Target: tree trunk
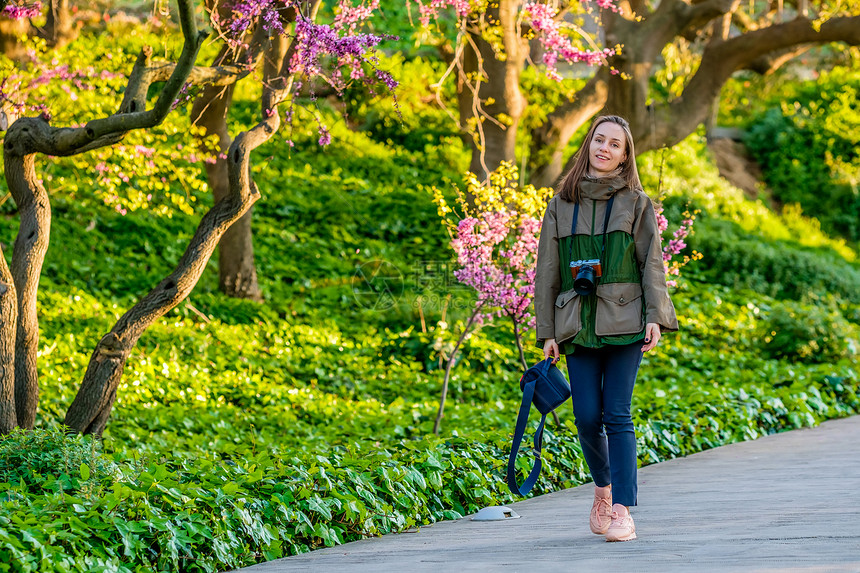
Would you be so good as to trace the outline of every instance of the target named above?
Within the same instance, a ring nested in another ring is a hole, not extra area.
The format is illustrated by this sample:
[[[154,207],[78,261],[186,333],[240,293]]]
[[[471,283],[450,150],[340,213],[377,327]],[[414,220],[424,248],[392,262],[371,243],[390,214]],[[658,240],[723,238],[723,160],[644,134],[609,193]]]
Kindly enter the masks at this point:
[[[5,175],[9,190],[18,207],[20,226],[13,250],[11,270],[6,270],[4,259],[0,282],[8,284],[10,276],[15,289],[8,288],[0,296],[2,305],[7,305],[10,291],[16,295],[17,317],[5,311],[0,321],[0,364],[6,370],[10,356],[14,363],[15,423],[24,428],[33,428],[38,401],[37,354],[38,345],[37,294],[41,269],[48,246],[51,216],[48,195],[35,170],[35,158],[37,153],[59,156],[73,155],[116,142],[132,129],[151,127],[163,121],[191,69],[205,35],[197,35],[192,0],[183,0],[179,2],[180,19],[186,41],[174,73],[167,81],[153,109],[149,111],[117,114],[91,121],[81,128],[52,128],[44,118],[21,118],[9,127],[3,146]],[[138,93],[138,84],[144,81],[145,74],[141,62],[146,59],[142,55],[131,74],[127,93]],[[8,350],[11,325],[15,325],[14,355]],[[5,371],[0,384],[5,392],[10,382],[10,376]],[[2,411],[9,407],[3,402]],[[10,418],[4,415],[7,424]]]
[[[1,247],[0,250],[0,435],[5,435],[17,426],[17,420],[15,394],[15,338],[17,319],[17,299],[13,279]]]
[[[620,73],[616,75],[609,74],[607,68],[601,68],[572,101],[567,102],[548,115],[546,123],[533,132],[534,140],[530,159],[531,183],[540,186],[552,186],[570,165],[562,166],[562,154],[573,135],[596,114],[619,114],[630,122],[638,152],[650,147],[648,139],[655,117],[647,104],[649,79],[655,63],[660,58],[663,47],[690,26],[706,24],[709,20],[725,12],[736,0],[709,0],[693,8],[680,0],[663,0],[653,12],[645,14],[644,5],[635,2],[623,7],[622,14],[602,9],[601,15],[605,28],[607,46],[623,45],[622,53],[611,58],[610,62]],[[630,9],[635,9],[638,15],[644,15],[644,19],[636,21]]]
[[[35,155],[32,151],[33,144],[31,136],[39,127],[33,124],[42,119],[24,118],[15,122],[8,131],[4,144],[4,161],[6,180],[13,198],[19,210],[20,225],[13,251],[11,271],[18,300],[16,341],[15,346],[15,397],[17,422],[22,428],[30,429],[34,426],[39,392],[37,365],[38,340],[37,297],[39,279],[49,240],[51,213],[47,193],[35,171]]]
[[[833,18],[825,22],[816,30],[813,22],[804,18],[796,18],[787,22],[770,26],[722,41],[708,43],[705,49],[699,68],[684,88],[683,94],[674,101],[654,106],[652,113],[654,118],[650,135],[639,125],[632,135],[644,140],[643,151],[666,145],[674,145],[689,135],[706,119],[710,104],[719,93],[722,86],[736,70],[744,69],[766,55],[777,53],[800,44],[822,44],[839,41],[852,45],[860,45],[860,16]],[[637,152],[641,151],[637,140]]]
[[[258,283],[254,257],[252,227],[252,208],[224,233],[219,245],[219,289],[229,296],[260,301],[262,296]],[[216,202],[229,195],[228,171],[226,154],[231,142],[226,120],[226,115],[232,100],[233,85],[229,86],[207,86],[193,105],[191,115],[193,123],[205,128],[207,136],[215,135],[218,139],[213,148],[206,149],[215,156],[215,163],[205,163],[207,178]],[[215,65],[221,65],[222,54],[216,60]]]
[[[608,84],[609,72],[602,67],[577,94],[573,100],[565,103],[548,115],[546,123],[532,131],[531,149],[529,156],[530,183],[538,187],[552,187],[556,185],[562,173],[563,165],[563,155],[570,140],[578,129],[603,108],[608,97]]]
[[[74,24],[70,11],[69,0],[51,0],[49,8],[47,12],[47,20],[42,35],[51,46],[59,48],[64,46],[71,42],[77,37],[78,29]]]
[[[520,74],[529,51],[529,42],[521,36],[517,20],[519,4],[513,0],[501,0],[496,4],[491,4],[486,13],[487,20],[495,26],[499,26],[504,47],[504,59],[500,59],[493,46],[482,37],[480,30],[472,30],[466,39],[467,43],[460,58],[460,72],[458,80],[458,103],[461,127],[477,133],[476,138],[468,139],[473,153],[469,170],[483,178],[496,169],[502,161],[515,161],[515,146],[518,124],[528,103],[520,89]]]

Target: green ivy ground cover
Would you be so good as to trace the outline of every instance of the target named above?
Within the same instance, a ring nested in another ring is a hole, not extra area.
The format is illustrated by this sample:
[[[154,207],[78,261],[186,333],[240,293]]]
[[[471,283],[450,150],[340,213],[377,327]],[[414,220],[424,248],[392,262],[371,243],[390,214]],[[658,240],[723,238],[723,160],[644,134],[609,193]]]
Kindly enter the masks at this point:
[[[61,434],[59,424],[75,393],[93,347],[129,305],[172,268],[209,199],[198,163],[188,161],[158,190],[149,176],[129,180],[155,199],[129,191],[126,203],[114,198],[114,183],[94,177],[86,156],[50,163],[54,221],[40,297],[40,377],[42,389],[38,430],[0,439],[0,571],[217,571],[472,513],[483,506],[511,501],[503,475],[519,398],[519,366],[508,325],[489,326],[469,340],[454,371],[441,436],[431,435],[446,356],[456,340],[471,301],[468,291],[423,273],[427,266],[452,261],[427,188],[456,182],[468,159],[439,112],[415,97],[401,124],[393,121],[390,105],[356,92],[350,101],[356,132],[330,114],[335,143],[323,151],[314,146],[315,127],[296,124],[293,151],[275,142],[262,151],[256,169],[264,198],[255,206],[255,245],[266,304],[225,300],[215,292],[215,263],[189,299],[147,331],[130,358],[103,444]],[[797,214],[776,215],[718,178],[701,141],[694,137],[669,152],[642,156],[642,175],[648,189],[667,189],[666,211],[672,222],[687,204],[703,211],[695,241],[706,257],[690,268],[674,298],[681,325],[644,361],[632,404],[643,465],[860,411],[858,363],[860,273],[852,250]],[[588,481],[569,404],[546,433],[544,471],[536,495]],[[388,309],[369,306],[355,292],[357,267],[382,261],[401,273],[399,294]],[[139,143],[157,150],[154,170],[162,169],[188,126],[181,110]],[[406,98],[420,92],[430,63],[403,63]],[[9,201],[1,209],[0,237],[7,255],[18,225]],[[236,121],[243,122],[254,112],[253,90],[237,91]],[[98,41],[83,39],[70,58],[101,57]],[[112,94],[85,92],[80,97],[95,104]],[[799,257],[806,263],[804,274],[787,272]],[[768,276],[754,276],[763,260],[772,266]],[[520,471],[531,466],[522,455]]]

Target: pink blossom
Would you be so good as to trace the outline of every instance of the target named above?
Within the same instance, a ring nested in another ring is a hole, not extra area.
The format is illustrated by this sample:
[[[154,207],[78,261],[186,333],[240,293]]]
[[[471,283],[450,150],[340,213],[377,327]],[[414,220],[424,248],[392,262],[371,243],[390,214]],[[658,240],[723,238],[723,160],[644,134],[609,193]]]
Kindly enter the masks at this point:
[[[534,264],[540,221],[530,216],[519,216],[515,212],[507,210],[486,210],[478,212],[476,216],[464,218],[458,223],[456,236],[450,241],[460,266],[453,275],[462,283],[475,289],[478,295],[478,302],[485,310],[475,319],[478,325],[502,316],[510,316],[520,323],[531,323],[532,317],[528,310],[532,302],[534,291]]]
[[[4,6],[1,13],[5,16],[13,20],[20,20],[30,18],[38,18],[41,14],[42,6],[41,2],[35,2],[31,4],[8,4]]]
[[[679,227],[672,233],[672,237],[662,250],[662,257],[664,264],[664,268],[667,276],[680,276],[680,267],[689,261],[691,257],[685,257],[682,262],[672,262],[675,256],[679,255],[687,246],[684,240],[691,232],[695,217],[685,212],[685,217]],[[655,206],[655,213],[658,229],[661,234],[667,230],[668,226],[668,221],[663,214],[663,209],[662,205]],[[667,285],[670,287],[677,287],[677,280],[667,280]]]
[[[601,50],[582,50],[573,46],[569,37],[564,31],[568,25],[561,19],[557,19],[558,11],[553,5],[529,1],[522,8],[525,21],[538,33],[538,38],[545,50],[543,61],[547,68],[546,72],[549,77],[556,80],[561,79],[556,66],[559,58],[564,60],[570,64],[579,63],[584,63],[590,66],[602,65],[608,57],[615,55],[616,50],[608,48]],[[603,8],[618,10],[613,4],[614,0],[598,0],[598,4]]]
[[[135,152],[142,155],[146,157],[152,157],[155,152],[155,148],[149,148],[145,146],[141,145],[136,145],[134,148]]]

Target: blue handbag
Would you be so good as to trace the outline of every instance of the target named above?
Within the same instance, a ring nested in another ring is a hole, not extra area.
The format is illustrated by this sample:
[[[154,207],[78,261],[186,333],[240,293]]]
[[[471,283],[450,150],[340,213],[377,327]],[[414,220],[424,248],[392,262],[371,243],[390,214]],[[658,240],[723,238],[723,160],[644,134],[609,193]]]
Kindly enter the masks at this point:
[[[517,419],[512,448],[508,461],[507,482],[512,493],[524,496],[531,490],[540,474],[542,463],[541,459],[542,439],[546,416],[571,397],[570,386],[563,374],[552,362],[550,357],[531,367],[525,372],[520,381],[523,396]],[[532,469],[522,486],[517,484],[515,463],[528,419],[530,409],[532,402],[542,415],[540,422],[534,436],[534,452],[535,461]]]

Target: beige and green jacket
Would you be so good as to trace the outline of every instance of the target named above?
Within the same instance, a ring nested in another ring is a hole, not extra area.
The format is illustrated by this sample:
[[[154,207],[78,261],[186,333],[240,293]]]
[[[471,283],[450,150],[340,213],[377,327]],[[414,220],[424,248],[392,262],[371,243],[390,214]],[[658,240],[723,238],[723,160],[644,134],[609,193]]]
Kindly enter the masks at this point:
[[[662,247],[653,204],[645,192],[627,188],[624,179],[617,177],[597,180],[584,179],[580,184],[581,201],[575,234],[570,234],[575,206],[556,195],[549,201],[542,224],[537,257],[535,283],[535,303],[537,326],[537,346],[542,348],[546,339],[555,338],[562,353],[571,353],[575,344],[593,348],[609,344],[629,344],[644,338],[644,328],[647,323],[658,323],[663,331],[677,331],[678,324],[673,304],[669,298],[662,256]],[[574,292],[569,263],[577,260],[602,258],[603,277],[599,279],[595,294],[583,297]],[[608,200],[612,195],[616,196],[607,227],[606,250],[602,257],[603,227]]]

